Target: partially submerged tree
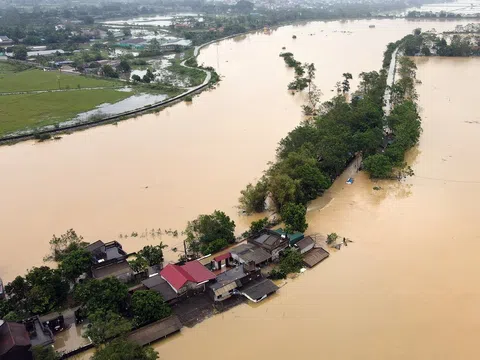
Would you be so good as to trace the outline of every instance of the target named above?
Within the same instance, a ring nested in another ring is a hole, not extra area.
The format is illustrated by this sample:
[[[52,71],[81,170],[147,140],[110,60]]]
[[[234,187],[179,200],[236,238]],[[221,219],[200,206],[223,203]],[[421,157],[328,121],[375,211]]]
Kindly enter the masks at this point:
[[[152,266],[161,264],[164,260],[163,249],[168,247],[168,245],[164,245],[162,241],[159,245],[151,246],[153,245],[148,245],[146,246],[141,250],[137,252],[137,256],[140,257],[144,258],[147,262],[149,266]]]
[[[81,275],[89,270],[91,266],[92,262],[92,258],[90,253],[84,249],[80,248],[67,253],[63,256],[61,261],[59,264],[59,268],[65,278],[71,282],[73,282]]]
[[[213,243],[217,249],[219,243],[226,245],[235,242],[234,228],[235,230],[235,223],[222,211],[215,210],[211,215],[199,215],[198,218],[188,223],[187,227],[185,231],[189,245],[191,251],[198,253],[199,252],[206,254],[210,253],[211,247],[208,246]]]
[[[295,273],[299,272],[303,265],[303,259],[301,254],[296,249],[290,248],[286,248],[283,253],[280,262],[280,271],[284,274]]]
[[[248,184],[245,189],[241,191],[241,197],[239,198],[240,206],[248,215],[254,212],[261,212],[265,210],[265,202],[267,197],[268,191],[268,186],[265,178],[263,177],[254,185]]]
[[[51,253],[44,258],[44,261],[54,261],[58,262],[62,261],[63,257],[72,251],[80,249],[89,244],[84,242],[82,236],[78,235],[73,229],[69,229],[66,233],[62,234],[58,237],[54,234],[51,239],[49,243],[51,248]]]

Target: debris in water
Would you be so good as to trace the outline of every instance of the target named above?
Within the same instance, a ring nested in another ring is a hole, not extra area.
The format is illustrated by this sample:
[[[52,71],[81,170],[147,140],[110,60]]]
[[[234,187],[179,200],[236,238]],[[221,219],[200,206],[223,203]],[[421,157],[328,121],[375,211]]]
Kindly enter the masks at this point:
[[[374,186],[373,189],[373,190],[377,190],[376,191],[383,189],[382,188],[378,186]]]
[[[350,184],[349,185],[353,184],[354,180],[353,178],[349,178],[346,182],[346,184]]]

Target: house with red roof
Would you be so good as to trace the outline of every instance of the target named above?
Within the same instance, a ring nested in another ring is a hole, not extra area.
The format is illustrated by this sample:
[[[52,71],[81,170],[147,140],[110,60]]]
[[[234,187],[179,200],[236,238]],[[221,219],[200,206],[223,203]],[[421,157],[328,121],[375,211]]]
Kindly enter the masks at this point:
[[[205,284],[217,277],[198,261],[190,261],[183,265],[179,266],[180,265],[169,264],[162,269],[160,275],[172,288],[179,295],[184,293],[189,290],[204,291],[205,289]]]

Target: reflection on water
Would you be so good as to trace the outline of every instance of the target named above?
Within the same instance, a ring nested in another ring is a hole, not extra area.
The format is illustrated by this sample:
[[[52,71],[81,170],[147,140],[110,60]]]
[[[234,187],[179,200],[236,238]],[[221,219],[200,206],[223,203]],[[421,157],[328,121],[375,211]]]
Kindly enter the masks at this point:
[[[80,114],[72,121],[85,120],[91,116],[97,114],[105,114],[112,115],[121,113],[133,110],[165,100],[169,96],[162,94],[153,95],[151,94],[137,94],[139,95],[134,95],[128,98],[112,104],[108,103],[102,104],[98,106],[94,109]]]

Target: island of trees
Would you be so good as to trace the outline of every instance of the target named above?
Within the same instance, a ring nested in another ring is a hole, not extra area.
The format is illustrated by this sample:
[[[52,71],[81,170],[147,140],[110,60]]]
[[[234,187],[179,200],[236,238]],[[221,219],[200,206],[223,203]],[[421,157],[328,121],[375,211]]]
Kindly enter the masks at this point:
[[[319,93],[312,84],[315,74],[315,64],[302,64],[294,58],[292,53],[280,53],[287,66],[295,70],[295,80],[288,86],[289,90],[300,91],[307,89],[309,98],[317,99],[304,106],[304,113],[310,116],[280,141],[277,150],[277,159],[266,171],[264,176],[255,184],[248,184],[242,192],[239,200],[242,208],[248,213],[264,211],[267,197],[271,199],[278,214],[285,218],[293,206],[306,206],[308,202],[323,194],[357,154],[362,154],[364,169],[374,178],[398,178],[411,173],[411,169],[404,163],[404,153],[417,143],[421,132],[420,119],[415,101],[417,97],[415,90],[415,64],[408,57],[401,57],[398,64],[400,79],[391,87],[393,111],[386,117],[384,111],[384,94],[387,87],[387,70],[390,65],[393,51],[398,47],[404,52],[408,42],[399,41],[388,45],[384,55],[383,67],[380,71],[364,72],[360,74],[360,87],[349,95],[352,74],[343,73],[343,80],[337,84],[337,96],[322,104],[318,103]]]

